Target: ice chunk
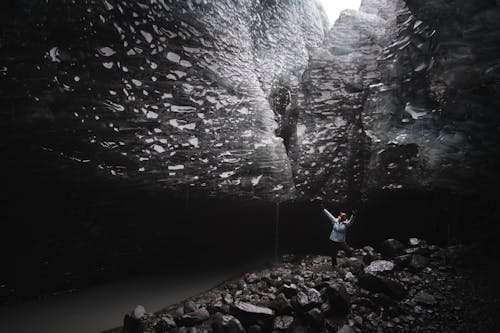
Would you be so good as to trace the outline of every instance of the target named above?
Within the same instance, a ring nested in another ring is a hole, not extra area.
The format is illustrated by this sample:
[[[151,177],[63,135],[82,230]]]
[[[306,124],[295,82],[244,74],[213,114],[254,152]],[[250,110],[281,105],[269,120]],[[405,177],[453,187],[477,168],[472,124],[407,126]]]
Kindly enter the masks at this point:
[[[117,52],[112,49],[113,48],[107,47],[101,47],[103,48],[99,48],[98,51],[100,55],[107,57],[114,55]]]
[[[219,175],[221,178],[228,178],[234,175],[236,173],[233,171],[230,171],[222,173]]]
[[[152,34],[146,31],[142,30],[140,30],[141,35],[142,35],[147,42],[150,43],[152,42],[153,38]]]
[[[171,108],[172,112],[183,113],[189,113],[194,112],[197,110],[193,107],[189,106],[182,106],[172,105]]]
[[[114,63],[112,62],[104,62],[103,65],[106,69],[110,69],[113,68]]]
[[[199,147],[199,142],[198,138],[194,137],[191,138],[187,141],[193,146],[197,148]]]
[[[413,119],[417,120],[427,115],[427,113],[426,109],[413,106],[408,102],[407,101],[404,111],[409,114]]]
[[[174,165],[172,166],[168,166],[168,170],[182,170],[184,169],[184,165]]]
[[[49,55],[51,59],[52,62],[61,62],[60,57],[59,59],[60,54],[59,49],[58,47],[54,47],[49,50]]]
[[[180,56],[177,54],[172,52],[168,52],[167,55],[167,59],[173,62],[179,63],[180,59]]]
[[[153,145],[153,148],[156,152],[161,153],[165,152],[165,150],[162,146],[158,145],[154,144],[156,145]]]
[[[192,67],[192,65],[189,61],[183,60],[181,60],[180,63],[181,66],[186,67]]]
[[[105,0],[103,1],[105,6],[108,11],[112,10],[114,7],[107,1]]]
[[[131,80],[134,85],[140,87],[138,86],[142,86],[142,82],[141,81],[136,79],[133,79]]]
[[[263,175],[260,175],[260,176],[252,178],[251,182],[253,186],[254,186],[258,185]]]

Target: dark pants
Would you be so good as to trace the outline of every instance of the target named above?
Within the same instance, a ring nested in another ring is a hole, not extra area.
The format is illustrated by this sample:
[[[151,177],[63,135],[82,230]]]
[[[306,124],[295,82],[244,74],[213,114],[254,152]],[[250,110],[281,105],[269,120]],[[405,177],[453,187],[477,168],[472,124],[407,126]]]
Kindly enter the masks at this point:
[[[334,267],[337,263],[337,253],[339,250],[343,250],[345,252],[346,256],[350,257],[352,255],[352,251],[350,247],[344,242],[338,242],[332,241],[331,244],[331,254],[332,264]]]

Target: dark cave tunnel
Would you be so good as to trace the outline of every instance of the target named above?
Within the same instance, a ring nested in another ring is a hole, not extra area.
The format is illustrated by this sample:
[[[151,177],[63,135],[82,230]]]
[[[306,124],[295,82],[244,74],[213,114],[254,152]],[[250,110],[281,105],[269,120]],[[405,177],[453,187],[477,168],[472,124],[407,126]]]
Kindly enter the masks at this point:
[[[329,254],[331,224],[322,212],[323,205],[335,213],[358,211],[357,219],[348,235],[348,243],[356,248],[371,244],[376,250],[387,237],[406,241],[413,236],[444,247],[456,244],[476,244],[485,259],[498,255],[499,215],[500,120],[499,1],[437,0],[415,1],[363,0],[359,11],[345,11],[330,29],[324,12],[314,0],[266,1],[118,1],[9,1],[0,15],[0,96],[3,106],[0,129],[8,137],[0,143],[5,161],[2,208],[0,304],[8,305],[138,275],[163,271],[175,273],[198,267],[201,272],[252,260],[275,262],[284,254]]]

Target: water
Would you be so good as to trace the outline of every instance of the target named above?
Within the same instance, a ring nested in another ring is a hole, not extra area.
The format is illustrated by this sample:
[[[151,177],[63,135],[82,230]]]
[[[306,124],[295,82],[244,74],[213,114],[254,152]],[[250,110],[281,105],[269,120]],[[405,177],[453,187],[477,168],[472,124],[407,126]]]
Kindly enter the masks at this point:
[[[147,311],[153,312],[207,290],[230,278],[239,276],[243,273],[256,268],[266,260],[262,258],[232,264],[200,267],[185,268],[181,271],[162,272],[134,277],[95,286],[69,294],[54,296],[44,299],[18,304],[0,307],[0,332],[17,333],[35,332],[40,333],[95,333],[121,326],[124,314],[130,311],[138,305],[143,305]]]

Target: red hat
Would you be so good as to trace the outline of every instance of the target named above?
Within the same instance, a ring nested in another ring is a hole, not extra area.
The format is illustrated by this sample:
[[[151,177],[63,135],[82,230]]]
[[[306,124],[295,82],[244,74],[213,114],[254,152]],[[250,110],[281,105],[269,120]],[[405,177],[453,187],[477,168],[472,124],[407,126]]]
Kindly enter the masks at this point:
[[[346,213],[342,212],[341,211],[338,217],[339,222],[341,222],[345,220],[346,220],[347,216]]]

